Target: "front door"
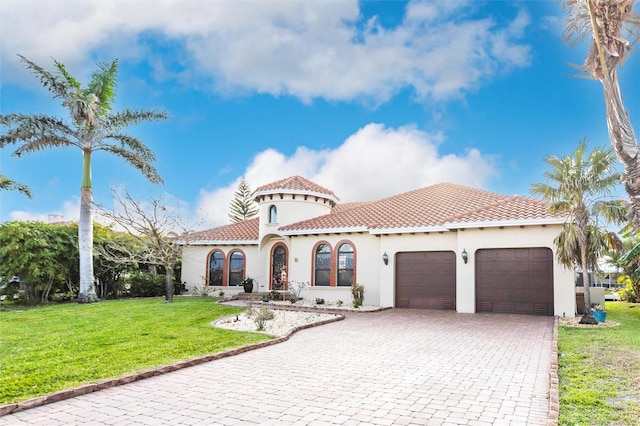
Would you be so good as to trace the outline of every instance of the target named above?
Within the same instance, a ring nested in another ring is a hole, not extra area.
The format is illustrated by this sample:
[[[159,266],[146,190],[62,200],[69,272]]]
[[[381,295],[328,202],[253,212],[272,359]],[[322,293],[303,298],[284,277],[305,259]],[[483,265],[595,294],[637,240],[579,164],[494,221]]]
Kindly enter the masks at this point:
[[[286,249],[284,245],[278,245],[272,250],[271,273],[271,289],[282,290],[286,289],[286,284],[288,280],[288,273],[286,259]]]

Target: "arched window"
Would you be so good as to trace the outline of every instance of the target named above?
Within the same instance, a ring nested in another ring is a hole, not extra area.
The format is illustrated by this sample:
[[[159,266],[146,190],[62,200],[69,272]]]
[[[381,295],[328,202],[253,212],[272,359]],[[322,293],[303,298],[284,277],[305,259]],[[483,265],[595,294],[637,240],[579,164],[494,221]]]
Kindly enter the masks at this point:
[[[242,280],[244,279],[245,261],[243,253],[239,251],[233,251],[229,258],[229,269],[228,286],[236,286],[241,285]]]
[[[269,223],[277,223],[277,209],[275,205],[271,205],[269,209]]]
[[[315,261],[314,282],[314,286],[330,286],[331,266],[331,250],[327,244],[320,244],[315,251]]]
[[[337,286],[351,286],[353,282],[354,268],[354,251],[352,245],[348,243],[343,243],[338,247],[337,266]]]
[[[222,286],[223,284],[224,254],[219,251],[215,251],[210,255],[209,264],[209,270],[208,285],[213,286]]]
[[[273,250],[272,254],[271,277],[271,289],[284,289],[283,284],[287,284],[282,282],[283,278],[284,278],[286,282],[288,272],[286,266],[286,250],[284,245],[277,245]]]

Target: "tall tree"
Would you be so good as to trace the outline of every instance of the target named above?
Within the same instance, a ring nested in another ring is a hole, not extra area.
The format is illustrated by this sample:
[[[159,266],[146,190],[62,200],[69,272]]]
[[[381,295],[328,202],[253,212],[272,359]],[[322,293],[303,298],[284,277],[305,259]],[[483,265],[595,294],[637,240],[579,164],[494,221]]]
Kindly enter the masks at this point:
[[[26,185],[16,182],[6,177],[0,173],[0,190],[17,191],[25,195],[30,198],[32,197],[30,190]]]
[[[16,114],[0,115],[0,124],[8,130],[0,136],[0,148],[16,144],[20,145],[12,154],[17,157],[46,148],[77,147],[82,151],[83,162],[81,188],[80,216],[78,230],[80,270],[80,290],[77,302],[93,302],[98,300],[95,290],[93,264],[93,207],[91,165],[93,152],[106,151],[123,159],[138,170],[153,183],[162,183],[162,179],[152,164],[155,160],[155,154],[138,139],[122,131],[125,127],[144,121],[166,119],[167,115],[162,112],[126,109],[119,112],[111,112],[115,97],[118,62],[98,63],[98,69],[91,74],[90,82],[84,88],[67,70],[64,64],[54,60],[55,74],[48,71],[20,55],[21,60],[39,79],[42,85],[52,93],[54,99],[61,99],[71,118],[71,124],[55,117],[38,114]]]
[[[599,80],[603,85],[606,110],[606,117],[611,144],[624,167],[623,181],[630,200],[627,218],[637,233],[640,229],[640,147],[627,111],[624,106],[617,71],[625,62],[631,53],[631,47],[638,39],[640,24],[640,17],[632,11],[635,0],[563,0],[564,7],[567,12],[566,26],[564,32],[565,40],[573,46],[585,40],[591,40],[589,51],[582,67],[582,75]]]
[[[233,199],[230,205],[230,210],[229,217],[234,224],[251,218],[258,214],[258,209],[253,200],[253,193],[247,181],[243,178],[242,178],[238,186]]]
[[[593,317],[588,278],[588,272],[596,268],[598,259],[607,247],[619,243],[617,236],[599,225],[598,218],[603,216],[606,220],[616,223],[623,223],[626,210],[620,201],[611,199],[611,195],[620,179],[620,174],[614,171],[616,159],[612,149],[596,148],[587,154],[587,143],[583,139],[572,154],[561,157],[549,156],[544,159],[550,169],[544,173],[549,183],[537,183],[532,185],[531,193],[549,202],[549,210],[554,213],[567,214],[567,219],[561,232],[554,241],[557,247],[556,255],[559,261],[567,267],[577,267],[583,270],[585,303],[584,315],[580,322],[587,324],[598,324]]]
[[[165,301],[172,302],[174,292],[174,270],[181,256],[183,245],[175,244],[174,239],[180,235],[184,236],[192,233],[192,228],[186,225],[186,220],[181,217],[179,210],[162,199],[153,198],[146,202],[137,201],[125,190],[123,196],[116,191],[112,191],[115,202],[114,210],[108,210],[99,205],[102,216],[126,231],[137,244],[133,245],[125,241],[118,242],[114,240],[109,244],[103,245],[99,250],[101,257],[110,261],[123,264],[137,264],[158,265],[165,268]]]

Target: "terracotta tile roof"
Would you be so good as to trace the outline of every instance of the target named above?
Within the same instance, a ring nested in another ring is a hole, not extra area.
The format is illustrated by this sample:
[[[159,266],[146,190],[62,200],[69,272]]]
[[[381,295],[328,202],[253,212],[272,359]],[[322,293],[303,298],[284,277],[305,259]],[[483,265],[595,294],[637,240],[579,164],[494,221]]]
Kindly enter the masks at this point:
[[[300,176],[293,176],[258,187],[255,192],[257,194],[268,192],[276,192],[279,190],[288,190],[298,192],[306,192],[324,194],[333,198],[337,201],[338,197],[330,190]]]
[[[229,241],[254,241],[257,243],[259,236],[259,217],[255,217],[250,219],[240,222],[222,226],[215,228],[197,232],[188,235],[185,239],[186,242],[190,243],[206,241],[216,241],[220,242]]]
[[[355,203],[349,208],[334,208],[333,213],[281,227],[280,231],[290,231],[321,230],[347,228],[369,230],[420,228],[433,228],[444,227],[450,223],[490,221],[505,221],[517,219],[545,219],[553,217],[547,213],[545,203],[525,197],[518,196],[510,197],[486,191],[449,183],[441,183],[372,202],[364,203]]]
[[[448,222],[458,223],[473,222],[484,222],[514,220],[544,219],[558,217],[548,213],[548,204],[542,201],[517,195],[512,197],[508,197],[493,204],[465,213],[449,218]]]
[[[557,222],[562,219],[547,212],[547,203],[523,196],[507,196],[487,191],[450,183],[441,183],[375,201],[347,203],[335,205],[331,213],[303,221],[283,226],[278,229],[285,234],[302,234],[309,232],[361,230],[376,233],[399,231],[409,232],[413,229],[427,229],[440,230],[468,226],[488,226],[507,223],[548,223]],[[202,241],[259,241],[259,226],[258,217],[246,221],[199,232],[189,236],[189,240],[195,242]],[[289,186],[299,189],[302,185],[317,192],[319,188],[332,194],[331,192],[302,178],[294,177],[260,187],[259,190],[285,189]]]

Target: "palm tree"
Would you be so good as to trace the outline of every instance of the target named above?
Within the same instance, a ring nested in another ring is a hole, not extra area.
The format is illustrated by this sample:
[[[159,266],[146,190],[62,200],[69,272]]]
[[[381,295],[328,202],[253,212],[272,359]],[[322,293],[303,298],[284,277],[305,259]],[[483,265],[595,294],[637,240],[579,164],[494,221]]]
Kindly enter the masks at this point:
[[[138,139],[121,131],[126,127],[143,121],[166,119],[167,115],[161,112],[142,110],[135,111],[127,109],[112,114],[111,109],[114,102],[118,64],[117,59],[110,63],[100,63],[97,70],[92,73],[89,84],[85,87],[69,74],[64,65],[54,59],[57,72],[53,74],[20,55],[21,60],[40,80],[41,84],[53,94],[53,98],[59,98],[71,117],[70,125],[59,118],[38,114],[16,114],[0,115],[0,124],[8,130],[0,138],[0,148],[12,144],[21,144],[12,154],[17,157],[46,148],[77,147],[83,152],[80,216],[78,230],[80,261],[80,289],[78,299],[80,303],[97,301],[94,284],[93,263],[93,210],[91,168],[92,153],[99,151],[105,151],[119,156],[141,172],[151,183],[162,183],[161,177],[151,164],[155,159],[155,154]]]
[[[621,271],[623,275],[618,280],[622,279],[625,284],[627,297],[631,297],[627,301],[635,302],[640,301],[640,239],[638,236],[632,237],[628,232],[623,234],[624,239],[623,244],[623,250],[619,250],[611,252],[611,264],[617,266]]]
[[[544,173],[549,183],[545,184],[538,183],[532,185],[531,193],[549,202],[549,210],[554,213],[567,214],[567,219],[561,232],[554,240],[557,247],[556,255],[560,263],[568,267],[578,267],[582,269],[584,278],[585,310],[581,323],[597,324],[592,313],[588,278],[588,271],[596,268],[598,259],[607,247],[619,244],[619,240],[615,234],[607,231],[597,223],[597,219],[601,216],[607,220],[616,223],[623,223],[626,210],[621,201],[610,199],[611,193],[619,181],[621,175],[613,170],[616,160],[612,149],[597,148],[587,154],[586,141],[582,140],[573,154],[559,158],[555,156],[547,156],[544,161],[550,166],[550,170]]]
[[[592,40],[585,62],[581,67],[582,75],[599,80],[603,84],[608,129],[611,142],[618,157],[625,167],[622,177],[626,191],[630,198],[630,206],[627,217],[636,232],[640,231],[640,147],[627,111],[624,106],[617,74],[618,67],[622,66],[631,53],[631,46],[638,40],[640,25],[640,17],[632,11],[635,0],[563,0],[564,7],[567,12],[567,24],[564,31],[565,42],[571,42],[572,47],[583,40]]]

